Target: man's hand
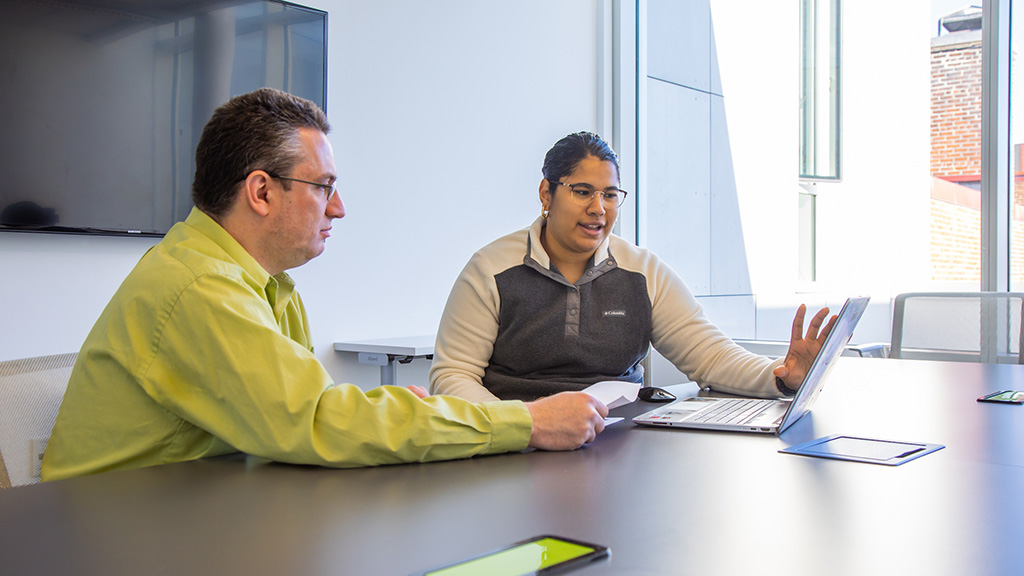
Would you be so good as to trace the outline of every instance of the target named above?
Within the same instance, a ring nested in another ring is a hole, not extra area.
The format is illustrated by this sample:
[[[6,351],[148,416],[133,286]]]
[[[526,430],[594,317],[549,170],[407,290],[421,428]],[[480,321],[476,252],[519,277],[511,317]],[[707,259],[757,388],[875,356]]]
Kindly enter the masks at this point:
[[[533,422],[530,447],[547,450],[572,450],[594,440],[604,428],[604,419],[608,413],[608,409],[603,403],[584,392],[564,392],[527,403]]]
[[[419,398],[423,399],[429,396],[429,392],[424,387],[416,385],[410,385],[405,387]]]
[[[807,306],[800,304],[793,322],[790,345],[783,365],[775,369],[774,375],[782,380],[786,387],[792,390],[797,390],[801,385],[810,366],[813,362],[826,337],[833,327],[837,317],[833,315],[825,327],[819,331],[823,322],[829,311],[827,307],[822,309],[814,316],[809,324],[806,335],[803,334],[803,324]]]

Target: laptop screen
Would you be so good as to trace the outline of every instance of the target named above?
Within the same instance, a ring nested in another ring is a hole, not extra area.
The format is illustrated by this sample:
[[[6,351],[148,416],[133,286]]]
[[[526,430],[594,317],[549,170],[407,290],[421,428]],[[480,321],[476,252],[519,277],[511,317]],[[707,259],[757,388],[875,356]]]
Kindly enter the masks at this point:
[[[819,394],[828,375],[850,339],[855,328],[866,308],[870,298],[866,297],[849,298],[841,310],[834,325],[807,373],[804,380],[781,422],[778,432],[780,434],[808,412]]]

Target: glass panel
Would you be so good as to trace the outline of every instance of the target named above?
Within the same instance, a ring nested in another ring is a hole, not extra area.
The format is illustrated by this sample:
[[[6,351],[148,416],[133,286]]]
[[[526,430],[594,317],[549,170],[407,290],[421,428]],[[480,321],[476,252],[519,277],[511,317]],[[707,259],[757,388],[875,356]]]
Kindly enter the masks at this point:
[[[798,265],[799,282],[813,282],[816,278],[816,214],[815,205],[816,197],[813,192],[804,191],[798,194],[798,229],[799,239],[798,248],[799,252]]]
[[[840,119],[841,5],[840,0],[802,0],[800,13],[801,41],[800,108],[800,176],[806,179],[839,179]]]
[[[1018,15],[1013,2],[1010,9],[1011,17],[1010,103],[1010,132],[1012,183],[1012,189],[1010,195],[1010,291],[1024,291],[1024,128],[1016,118],[1019,111],[1024,111],[1024,85],[1018,91],[1018,82],[1022,79],[1018,69],[1023,65],[1020,60],[1022,53],[1021,48],[1024,44],[1024,15]]]
[[[820,119],[792,101],[811,74],[796,63],[805,58],[799,39],[820,41],[819,29],[803,25],[802,11],[840,6],[825,0],[784,3],[747,3],[740,12],[730,0],[710,0],[710,16],[702,2],[650,1],[644,51],[650,62],[641,78],[638,153],[646,203],[641,238],[684,278],[716,323],[731,326],[727,334],[762,340],[784,340],[796,305],[834,306],[836,294],[865,293],[873,296],[871,317],[858,330],[857,343],[889,341],[891,326],[887,297],[903,292],[933,290],[978,291],[981,287],[981,221],[982,9],[962,0],[924,0],[888,3],[882,12],[875,3],[841,3],[841,103],[824,126],[842,126],[839,165],[808,161],[808,165],[836,167],[841,179],[806,179],[791,169],[800,141],[808,142],[809,118]],[[706,32],[697,45],[704,46],[709,15],[712,32],[706,53],[679,41]]]
[[[932,5],[932,19],[935,23],[934,36],[931,41],[931,175],[931,279],[941,288],[979,290],[981,281],[981,204],[982,10],[980,6],[964,6],[963,0],[933,0]]]

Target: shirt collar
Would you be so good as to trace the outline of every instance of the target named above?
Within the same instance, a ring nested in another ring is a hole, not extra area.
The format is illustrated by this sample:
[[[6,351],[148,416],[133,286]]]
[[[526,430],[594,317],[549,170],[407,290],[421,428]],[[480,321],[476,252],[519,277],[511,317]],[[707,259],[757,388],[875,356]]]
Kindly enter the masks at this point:
[[[542,217],[538,217],[531,226],[529,230],[528,256],[546,269],[550,269],[551,265],[550,258],[544,249],[543,245],[540,240],[542,231],[546,224],[546,220]],[[591,266],[596,266],[600,265],[609,258],[609,247],[611,235],[610,233],[598,247],[591,262]]]
[[[216,244],[259,285],[264,288],[264,292],[277,317],[283,313],[294,290],[295,284],[291,277],[285,272],[272,276],[218,223],[200,209],[193,207],[184,223],[198,231]]]

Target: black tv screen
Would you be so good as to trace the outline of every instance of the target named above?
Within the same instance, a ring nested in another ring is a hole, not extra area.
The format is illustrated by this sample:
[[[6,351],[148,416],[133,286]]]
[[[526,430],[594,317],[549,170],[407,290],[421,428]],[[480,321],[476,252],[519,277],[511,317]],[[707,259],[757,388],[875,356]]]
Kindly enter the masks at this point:
[[[97,234],[160,236],[190,212],[195,149],[202,129],[215,108],[233,96],[264,87],[275,87],[309,99],[326,109],[326,12],[272,0],[220,2],[183,0],[0,0],[0,230]]]

